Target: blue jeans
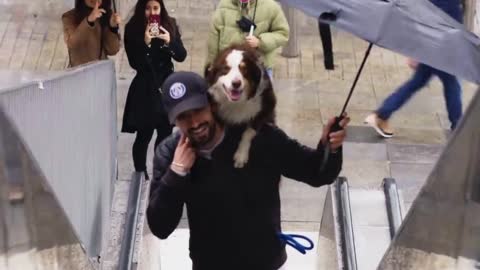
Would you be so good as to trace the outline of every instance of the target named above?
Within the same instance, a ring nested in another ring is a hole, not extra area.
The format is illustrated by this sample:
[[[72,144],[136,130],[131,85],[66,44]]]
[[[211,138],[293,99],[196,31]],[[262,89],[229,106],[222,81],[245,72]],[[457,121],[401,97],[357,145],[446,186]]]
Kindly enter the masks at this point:
[[[376,112],[379,117],[384,120],[389,119],[392,114],[402,106],[419,90],[426,85],[433,75],[437,75],[443,84],[444,88],[443,90],[452,131],[455,128],[462,114],[461,87],[456,77],[447,73],[423,64],[419,64],[412,78],[398,89],[385,100],[380,108]]]

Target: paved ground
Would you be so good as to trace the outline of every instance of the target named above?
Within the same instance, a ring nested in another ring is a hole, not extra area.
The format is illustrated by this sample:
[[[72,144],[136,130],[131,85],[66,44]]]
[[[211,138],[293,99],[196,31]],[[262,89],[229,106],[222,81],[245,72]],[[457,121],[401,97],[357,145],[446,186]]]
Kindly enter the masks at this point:
[[[435,79],[408,104],[391,119],[397,135],[388,141],[380,139],[362,123],[364,117],[378,106],[388,94],[409,77],[411,72],[405,64],[405,57],[374,47],[348,110],[352,120],[348,141],[345,146],[345,161],[342,175],[347,176],[352,186],[359,188],[378,188],[383,177],[394,177],[402,190],[407,204],[411,203],[445,144],[448,125],[440,82]],[[288,134],[309,145],[315,145],[321,133],[322,126],[328,118],[339,112],[368,43],[360,40],[349,34],[335,30],[333,32],[336,67],[335,71],[326,71],[323,67],[323,56],[315,22],[298,13],[301,56],[296,58],[277,57],[274,72],[276,93],[279,101],[277,109],[278,123]],[[64,69],[67,63],[68,55],[64,44],[59,10],[54,9],[53,0],[47,5],[26,5],[27,0],[11,1],[0,1],[0,70],[54,71]],[[201,72],[206,54],[206,36],[209,18],[214,6],[213,1],[167,0],[166,4],[171,14],[178,19],[182,32],[182,36],[189,54],[185,62],[176,64],[177,70],[189,70]],[[282,188],[282,220],[286,230],[318,231],[326,188],[313,189],[292,181],[284,181]],[[130,176],[133,169],[131,158],[131,146],[135,136],[128,134],[120,134],[118,148],[120,170],[112,214],[114,230],[107,259],[112,261],[108,264],[113,267],[120,234],[125,211]],[[130,68],[123,49],[115,58],[118,76],[118,121],[120,125],[127,91],[135,71]],[[476,87],[472,84],[463,81],[464,90],[463,94],[464,106],[468,106]],[[133,1],[121,0],[118,5],[123,14],[127,14]],[[184,220],[180,227],[187,226]]]

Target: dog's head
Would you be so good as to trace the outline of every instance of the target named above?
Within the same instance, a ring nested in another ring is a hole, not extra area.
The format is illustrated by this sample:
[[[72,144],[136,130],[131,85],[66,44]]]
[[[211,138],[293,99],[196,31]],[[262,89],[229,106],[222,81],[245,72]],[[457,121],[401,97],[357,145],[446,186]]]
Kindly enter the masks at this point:
[[[231,102],[236,102],[245,101],[253,97],[257,94],[258,89],[264,75],[263,65],[260,63],[259,56],[256,51],[246,46],[234,45],[222,51],[213,63],[205,71],[205,77],[210,87],[209,91],[217,101],[227,100]]]

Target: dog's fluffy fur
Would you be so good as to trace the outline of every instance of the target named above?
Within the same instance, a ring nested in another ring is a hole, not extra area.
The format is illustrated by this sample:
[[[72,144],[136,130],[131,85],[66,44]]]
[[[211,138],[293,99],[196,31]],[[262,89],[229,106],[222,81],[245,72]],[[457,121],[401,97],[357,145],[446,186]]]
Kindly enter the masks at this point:
[[[214,62],[206,69],[205,74],[206,79],[210,87],[209,93],[217,106],[216,112],[221,121],[228,125],[248,124],[244,132],[234,157],[234,166],[241,169],[248,161],[251,142],[260,128],[267,123],[274,124],[275,120],[275,111],[276,100],[270,78],[260,60],[258,53],[254,50],[244,45],[235,45],[229,47],[221,52]]]

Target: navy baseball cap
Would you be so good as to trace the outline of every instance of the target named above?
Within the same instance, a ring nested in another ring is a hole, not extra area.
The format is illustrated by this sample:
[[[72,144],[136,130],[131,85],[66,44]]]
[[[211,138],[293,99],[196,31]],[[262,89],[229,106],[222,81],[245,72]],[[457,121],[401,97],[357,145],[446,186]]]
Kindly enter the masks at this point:
[[[167,112],[170,123],[174,124],[178,115],[186,111],[205,107],[209,105],[207,94],[208,86],[205,80],[199,75],[193,72],[180,71],[172,73],[164,82],[162,88],[162,99],[166,113]]]

